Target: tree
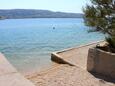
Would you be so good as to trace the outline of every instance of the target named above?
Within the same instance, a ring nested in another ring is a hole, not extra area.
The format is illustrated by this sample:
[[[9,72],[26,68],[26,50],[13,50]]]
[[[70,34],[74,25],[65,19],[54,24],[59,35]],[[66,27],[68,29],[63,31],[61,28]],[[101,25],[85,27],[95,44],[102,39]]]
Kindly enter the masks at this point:
[[[93,30],[98,31],[100,31],[105,34],[108,34],[108,38],[107,36],[106,40],[109,44],[109,46],[111,49],[111,51],[114,51],[115,49],[115,0],[90,0],[91,2],[91,4],[90,5],[86,5],[86,6],[87,7],[83,8],[84,16],[84,20],[86,25],[94,28],[93,29]]]

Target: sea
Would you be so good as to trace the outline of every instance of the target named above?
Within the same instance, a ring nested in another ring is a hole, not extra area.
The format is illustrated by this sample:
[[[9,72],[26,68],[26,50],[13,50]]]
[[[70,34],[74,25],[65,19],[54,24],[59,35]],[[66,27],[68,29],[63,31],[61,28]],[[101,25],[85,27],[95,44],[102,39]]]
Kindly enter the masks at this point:
[[[0,52],[2,52],[12,65],[15,66],[18,71],[23,72],[34,71],[38,70],[41,71],[45,69],[46,68],[51,67],[53,63],[51,60],[51,53],[54,52],[68,48],[75,47],[93,42],[99,41],[104,39],[105,37],[102,33],[98,32],[90,32],[89,34],[88,30],[91,29],[91,28],[84,25],[84,22],[82,18],[35,18],[33,19],[10,19],[0,20]]]

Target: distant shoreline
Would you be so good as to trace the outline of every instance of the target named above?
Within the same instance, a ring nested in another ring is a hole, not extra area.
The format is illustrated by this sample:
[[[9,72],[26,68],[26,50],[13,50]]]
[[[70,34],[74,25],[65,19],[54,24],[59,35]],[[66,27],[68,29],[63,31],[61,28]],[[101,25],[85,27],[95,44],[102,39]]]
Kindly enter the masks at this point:
[[[83,19],[81,18],[7,18],[5,19],[0,19],[1,20],[5,20],[18,19]]]
[[[83,18],[83,14],[81,13],[74,13],[60,12],[56,12],[48,10],[37,10],[27,9],[29,10],[25,9],[10,9],[8,10],[4,9],[0,9],[0,17],[4,19],[18,19],[33,18]]]

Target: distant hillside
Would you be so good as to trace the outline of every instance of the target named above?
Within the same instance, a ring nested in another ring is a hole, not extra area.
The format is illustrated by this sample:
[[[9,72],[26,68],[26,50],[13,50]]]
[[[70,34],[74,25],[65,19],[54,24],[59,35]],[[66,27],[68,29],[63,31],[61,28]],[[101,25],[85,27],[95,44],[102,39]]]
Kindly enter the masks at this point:
[[[40,10],[26,9],[18,9],[6,10],[2,9],[4,10],[0,10],[0,16],[4,17],[5,18],[10,19],[25,18],[79,18],[83,17],[83,14],[79,13],[71,13],[59,12],[55,12],[47,10]]]

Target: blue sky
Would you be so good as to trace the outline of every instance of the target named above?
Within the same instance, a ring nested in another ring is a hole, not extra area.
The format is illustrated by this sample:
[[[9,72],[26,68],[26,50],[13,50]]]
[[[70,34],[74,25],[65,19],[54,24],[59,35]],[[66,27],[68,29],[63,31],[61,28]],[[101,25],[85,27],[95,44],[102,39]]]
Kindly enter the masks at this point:
[[[82,13],[82,7],[86,5],[87,2],[88,4],[89,0],[0,0],[0,9],[42,9],[56,11],[71,12],[78,13]]]

